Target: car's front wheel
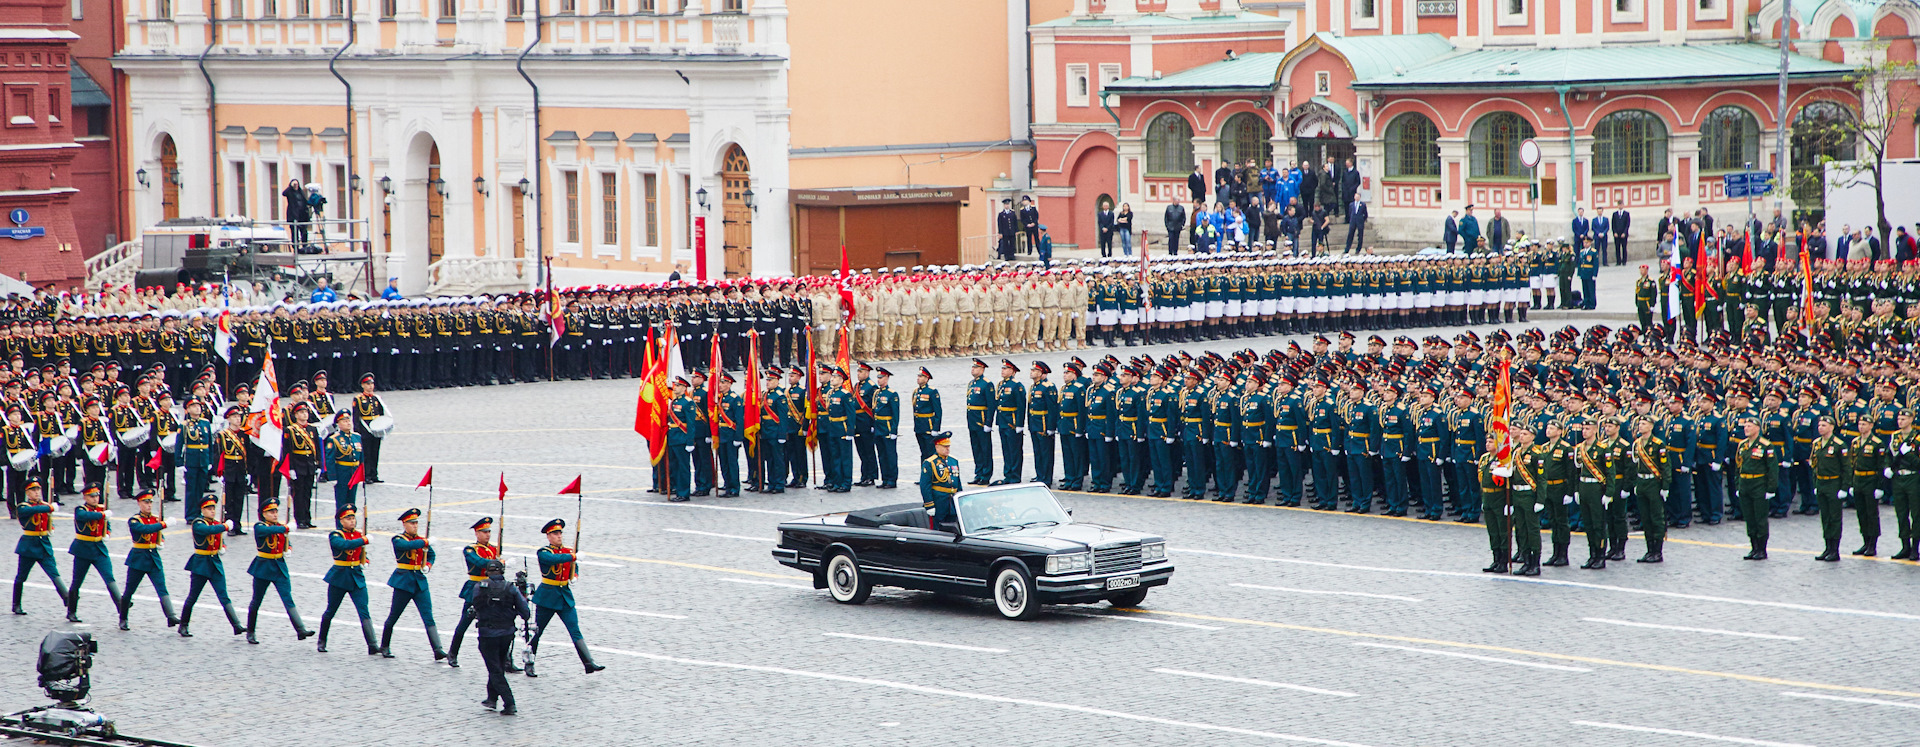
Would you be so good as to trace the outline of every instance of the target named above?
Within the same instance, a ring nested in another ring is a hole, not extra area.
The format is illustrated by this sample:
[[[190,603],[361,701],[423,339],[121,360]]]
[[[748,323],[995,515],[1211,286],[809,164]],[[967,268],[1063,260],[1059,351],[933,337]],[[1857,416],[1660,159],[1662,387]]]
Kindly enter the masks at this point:
[[[833,556],[829,561],[826,568],[827,588],[833,599],[839,603],[856,605],[864,603],[868,598],[872,590],[872,583],[865,578],[851,554],[843,552]]]
[[[1137,587],[1137,588],[1112,596],[1108,598],[1109,603],[1115,607],[1127,608],[1136,607],[1143,603],[1148,593],[1148,587]]]
[[[1037,597],[1037,587],[1030,573],[1018,565],[1006,565],[995,574],[992,589],[995,604],[999,612],[1006,618],[1017,620],[1030,620],[1038,615],[1040,607]]]

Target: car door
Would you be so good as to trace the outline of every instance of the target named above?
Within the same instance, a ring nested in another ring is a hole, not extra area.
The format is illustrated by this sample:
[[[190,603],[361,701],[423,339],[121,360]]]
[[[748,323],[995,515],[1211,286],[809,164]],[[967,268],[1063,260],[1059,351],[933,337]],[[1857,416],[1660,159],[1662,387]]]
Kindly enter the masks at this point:
[[[951,593],[978,595],[985,592],[984,564],[975,557],[976,548],[963,538],[957,538],[953,532],[938,530],[913,528],[904,530],[895,541],[902,570],[913,575],[926,589]]]

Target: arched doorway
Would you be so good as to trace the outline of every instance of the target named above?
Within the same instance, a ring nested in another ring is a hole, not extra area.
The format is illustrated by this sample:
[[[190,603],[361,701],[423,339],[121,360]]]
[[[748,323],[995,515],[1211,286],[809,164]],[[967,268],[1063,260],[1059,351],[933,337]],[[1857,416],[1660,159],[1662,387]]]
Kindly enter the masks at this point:
[[[723,240],[726,276],[749,276],[752,271],[752,227],[753,211],[746,196],[750,193],[750,164],[744,152],[738,145],[730,145],[723,160],[720,174],[723,190]]]
[[[161,186],[161,211],[163,220],[172,220],[179,218],[179,207],[180,175],[176,145],[170,135],[162,135],[159,151],[159,158]]]
[[[1304,163],[1323,170],[1327,158],[1333,158],[1341,164],[1354,156],[1353,130],[1344,117],[1322,104],[1310,102],[1294,108],[1290,113],[1292,123],[1290,130],[1296,145],[1296,156]]]
[[[446,185],[441,176],[441,162],[437,144],[431,144],[429,148],[426,175],[426,196],[427,260],[429,265],[439,261],[444,253],[444,219],[445,197],[441,194]]]

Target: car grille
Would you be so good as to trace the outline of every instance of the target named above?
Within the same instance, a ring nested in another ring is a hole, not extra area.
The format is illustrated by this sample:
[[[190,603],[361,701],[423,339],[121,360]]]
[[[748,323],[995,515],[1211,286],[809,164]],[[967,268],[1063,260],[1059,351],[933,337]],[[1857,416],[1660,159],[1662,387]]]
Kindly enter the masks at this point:
[[[1138,545],[1097,549],[1094,551],[1093,572],[1095,575],[1139,570],[1142,566],[1142,548]]]

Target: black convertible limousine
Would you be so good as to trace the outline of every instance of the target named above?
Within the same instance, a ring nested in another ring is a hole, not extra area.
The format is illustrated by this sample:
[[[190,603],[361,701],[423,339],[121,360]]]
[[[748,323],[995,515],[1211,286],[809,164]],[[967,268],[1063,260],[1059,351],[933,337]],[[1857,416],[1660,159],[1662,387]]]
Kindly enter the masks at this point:
[[[1062,509],[1047,486],[1035,482],[963,491],[955,497],[959,526],[930,527],[927,513],[919,503],[891,505],[849,512],[826,514],[780,523],[780,545],[771,553],[780,564],[812,573],[815,588],[825,588],[838,603],[862,604],[877,585],[992,599],[1003,617],[1032,620],[1042,604],[1069,604],[1105,601],[1124,608],[1139,605],[1151,587],[1167,584],[1175,568],[1166,556],[1164,538],[1139,532],[1073,521],[1069,510]]]

